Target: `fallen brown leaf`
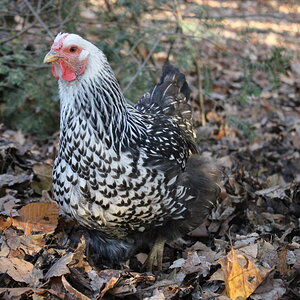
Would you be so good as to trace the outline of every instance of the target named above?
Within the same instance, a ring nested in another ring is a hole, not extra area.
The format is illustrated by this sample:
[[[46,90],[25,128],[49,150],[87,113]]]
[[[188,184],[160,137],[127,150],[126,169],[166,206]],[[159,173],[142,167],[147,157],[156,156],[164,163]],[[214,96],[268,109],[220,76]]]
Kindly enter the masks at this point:
[[[49,191],[51,189],[52,183],[52,167],[50,164],[42,163],[38,163],[33,166],[33,171],[36,177],[34,179],[31,184],[31,186],[35,192],[41,195],[43,190]]]
[[[2,215],[10,216],[13,217],[18,216],[18,214],[15,208],[20,201],[21,200],[17,199],[11,195],[8,194],[1,198],[0,199],[0,210]]]
[[[223,273],[222,269],[218,269],[215,273],[212,274],[208,281],[225,281],[224,276],[224,271]]]
[[[144,253],[139,253],[135,255],[137,256],[136,257],[138,261],[142,264],[144,264],[147,259],[148,255]]]
[[[35,235],[27,236],[21,235],[23,236],[18,236],[16,231],[11,230],[7,232],[7,229],[5,232],[6,241],[8,245],[10,248],[10,257],[16,256],[12,253],[15,251],[21,251],[25,253],[26,254],[33,255],[39,252],[44,246],[46,242],[42,235]]]
[[[22,282],[29,284],[33,284],[36,281],[42,278],[42,273],[35,270],[37,272],[34,272],[34,265],[22,259],[16,258],[12,258],[0,257],[0,273],[5,273],[12,277],[15,281]]]
[[[208,273],[210,269],[211,265],[211,263],[207,261],[205,257],[203,256],[198,256],[197,252],[195,251],[193,252],[188,252],[187,254],[187,258],[183,265],[181,267],[181,271],[186,275],[194,273],[199,272],[205,277]]]
[[[156,288],[153,292],[153,295],[150,297],[145,298],[145,300],[164,300],[165,298],[165,297],[164,293],[157,289]]]
[[[80,268],[86,272],[88,272],[92,270],[92,268],[88,262],[86,260],[85,254],[84,254],[86,247],[86,242],[84,236],[82,236],[78,245],[73,254],[72,260],[70,263],[70,267],[75,268]]]
[[[67,254],[56,261],[54,265],[52,265],[48,271],[45,276],[46,279],[48,279],[52,277],[58,277],[68,273],[70,273],[70,271],[67,265],[68,264],[72,261],[74,253],[67,253]]]
[[[286,262],[287,258],[287,247],[284,247],[281,252],[279,256],[279,259],[277,267],[278,270],[281,275],[285,275],[289,273],[290,271],[290,269]]]
[[[4,217],[0,216],[0,231],[3,231],[10,227],[12,224],[12,219],[9,217],[5,219]]]
[[[71,294],[72,298],[72,299],[81,300],[89,300],[91,299],[80,292],[70,285],[70,284],[62,274],[62,277],[61,277],[64,288]]]
[[[55,229],[57,225],[58,221],[59,211],[57,204],[52,202],[39,202],[37,203],[31,203],[26,205],[19,210],[20,217],[13,218],[13,226],[24,231],[26,236],[33,232],[42,232],[47,234],[52,233]]]
[[[0,294],[3,294],[4,298],[2,299],[19,299],[19,297],[24,296],[27,294],[31,294],[44,295],[45,293],[49,293],[56,296],[61,299],[65,299],[65,295],[63,295],[63,294],[53,290],[54,289],[46,289],[36,288],[26,287],[22,287],[20,288],[0,288]]]
[[[237,254],[235,250],[232,247],[229,253],[226,257],[219,260],[221,266],[224,273],[225,284],[227,296],[233,299],[245,299],[251,295],[264,279],[264,276],[251,260],[246,257],[245,255]]]
[[[10,252],[10,248],[9,247],[5,241],[4,240],[1,244],[0,253],[0,257],[8,257]]]
[[[118,280],[118,284],[112,288],[110,292],[112,295],[119,296],[125,295],[132,292],[136,291],[136,287],[138,283],[145,282],[151,282],[155,281],[155,277],[153,276],[145,276],[138,273],[132,272],[128,273],[126,273],[121,275]]]
[[[106,293],[110,290],[114,288],[115,284],[118,282],[119,278],[120,277],[112,277],[107,283],[104,288],[101,292],[98,298],[98,299],[102,299]]]

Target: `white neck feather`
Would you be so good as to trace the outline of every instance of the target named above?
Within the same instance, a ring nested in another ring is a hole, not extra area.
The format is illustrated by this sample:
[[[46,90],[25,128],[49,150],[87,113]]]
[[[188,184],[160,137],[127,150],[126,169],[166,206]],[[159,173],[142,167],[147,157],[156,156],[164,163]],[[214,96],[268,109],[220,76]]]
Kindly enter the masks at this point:
[[[145,133],[146,129],[142,115],[126,102],[125,98],[106,58],[102,51],[92,44],[82,39],[80,46],[88,51],[88,55],[86,68],[83,74],[79,76],[73,81],[66,81],[59,78],[59,89],[61,105],[61,115],[60,119],[61,133],[63,135],[63,128],[67,126],[69,117],[82,117],[82,120],[87,120],[95,130],[95,132],[101,132],[118,142],[116,139],[119,139],[120,146],[124,143],[129,143],[130,139],[134,144],[134,139]],[[72,45],[73,41],[69,37],[65,40]],[[75,44],[78,45],[78,40]]]

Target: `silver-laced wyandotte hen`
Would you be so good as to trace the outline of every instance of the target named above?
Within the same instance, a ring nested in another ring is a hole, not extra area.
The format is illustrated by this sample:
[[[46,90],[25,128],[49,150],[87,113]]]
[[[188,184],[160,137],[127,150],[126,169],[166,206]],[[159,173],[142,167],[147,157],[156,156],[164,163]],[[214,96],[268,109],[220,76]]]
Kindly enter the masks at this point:
[[[88,253],[93,261],[109,261],[113,264],[124,262],[143,245],[149,245],[151,249],[146,265],[150,270],[155,263],[161,270],[164,245],[166,241],[171,241],[189,232],[201,224],[216,200],[219,189],[216,169],[209,163],[200,157],[193,138],[190,107],[187,103],[190,92],[184,75],[171,65],[165,66],[159,83],[141,98],[135,107],[127,103],[103,52],[91,43],[75,34],[62,33],[57,35],[49,53],[45,56],[44,63],[52,63],[52,71],[59,84],[61,106],[59,151],[54,164],[53,183],[55,198],[66,214],[77,220],[89,232],[88,245]]]

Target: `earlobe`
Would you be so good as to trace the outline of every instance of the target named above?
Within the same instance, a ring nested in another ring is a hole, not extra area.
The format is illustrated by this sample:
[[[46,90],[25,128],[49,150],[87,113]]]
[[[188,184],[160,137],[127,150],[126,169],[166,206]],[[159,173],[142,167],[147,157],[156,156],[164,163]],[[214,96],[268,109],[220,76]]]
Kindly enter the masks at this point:
[[[56,71],[54,63],[52,63],[52,73],[56,80],[60,79],[59,78],[59,77]]]
[[[81,67],[79,71],[78,75],[82,75],[84,72],[86,67],[87,61],[87,59],[86,59],[82,61]]]

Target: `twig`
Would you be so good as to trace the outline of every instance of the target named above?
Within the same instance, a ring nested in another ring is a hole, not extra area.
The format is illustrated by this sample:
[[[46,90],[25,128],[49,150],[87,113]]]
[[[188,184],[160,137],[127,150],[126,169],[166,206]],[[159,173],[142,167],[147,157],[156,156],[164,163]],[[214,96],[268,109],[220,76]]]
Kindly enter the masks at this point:
[[[182,20],[181,11],[179,10],[177,0],[174,0],[174,11],[176,19],[176,23],[177,22],[174,34],[175,34],[175,38],[171,41],[170,46],[168,50],[167,55],[166,62],[169,62],[169,59],[171,54],[173,50],[173,48],[177,39],[177,34],[181,28],[180,25],[180,24]]]
[[[136,79],[148,61],[152,55],[159,43],[162,36],[161,34],[160,36],[158,36],[155,42],[149,52],[144,61],[139,67],[137,71],[133,77],[132,77],[130,81],[123,90],[124,94],[125,93]]]
[[[77,9],[78,3],[75,3],[70,10],[70,11],[66,17],[60,22],[57,24],[55,24],[48,27],[50,28],[58,28],[58,27],[60,28],[66,23],[70,21],[76,9]]]
[[[28,1],[29,0],[24,0],[25,3],[34,16],[42,26],[45,30],[51,39],[54,39],[54,36],[48,27],[44,22],[39,15]]]
[[[132,57],[134,61],[138,64],[140,63],[139,59],[133,54],[135,53],[133,53],[138,46],[145,38],[144,36],[142,37],[135,41],[135,42],[131,48],[126,54],[126,57]],[[115,73],[118,77],[118,75],[121,71],[122,70],[122,66],[121,66],[116,69],[118,70],[115,70]]]
[[[110,14],[112,11],[111,4],[110,6],[109,0],[105,0],[105,4],[107,9]]]
[[[23,29],[14,35],[11,36],[5,39],[1,40],[0,39],[0,44],[3,44],[20,36],[34,26],[37,22],[37,20],[34,20],[33,22]]]
[[[7,65],[16,66],[21,66],[28,67],[36,69],[43,69],[50,68],[46,65],[30,64],[22,63],[17,63],[11,62]]]
[[[200,110],[201,122],[202,126],[205,126],[206,124],[205,113],[204,100],[203,96],[202,81],[201,71],[202,65],[200,61],[201,60],[197,58],[196,57],[195,62],[197,73],[197,78],[198,92],[198,96],[201,112]]]
[[[61,32],[62,30],[62,25],[63,27],[62,22],[63,22],[62,15],[62,0],[60,0],[58,6],[58,13],[59,25],[58,29],[60,29],[57,31]]]

